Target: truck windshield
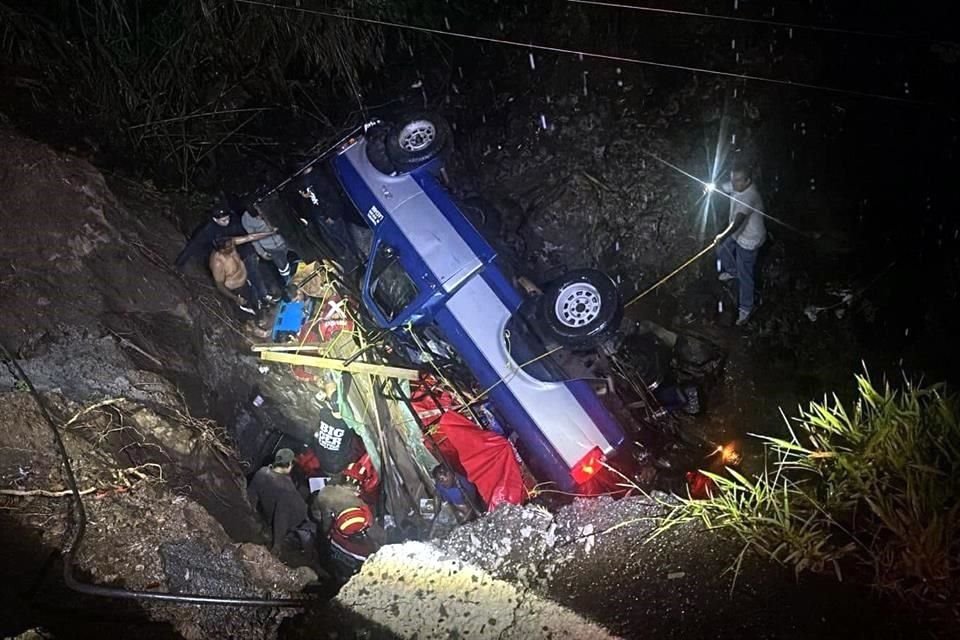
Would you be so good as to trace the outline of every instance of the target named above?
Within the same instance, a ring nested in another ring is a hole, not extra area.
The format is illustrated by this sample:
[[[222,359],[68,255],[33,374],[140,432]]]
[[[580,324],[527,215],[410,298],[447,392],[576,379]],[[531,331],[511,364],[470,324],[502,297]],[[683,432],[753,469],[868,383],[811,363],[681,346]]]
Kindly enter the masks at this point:
[[[505,327],[504,336],[508,351],[516,365],[523,368],[524,372],[533,377],[545,382],[561,382],[570,378],[552,355],[544,355],[549,351],[521,307],[521,309],[510,318]]]
[[[389,320],[394,320],[415,298],[418,292],[416,286],[399,261],[393,248],[384,244],[380,244],[377,249],[372,267],[369,287],[371,296],[383,315]]]

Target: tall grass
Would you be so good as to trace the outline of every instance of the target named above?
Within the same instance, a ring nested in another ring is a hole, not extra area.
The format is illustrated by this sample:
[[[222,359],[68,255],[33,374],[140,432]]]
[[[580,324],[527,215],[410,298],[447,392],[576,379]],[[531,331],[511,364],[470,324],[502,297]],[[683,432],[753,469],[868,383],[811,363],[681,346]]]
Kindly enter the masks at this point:
[[[729,468],[726,475],[711,475],[719,491],[709,500],[680,499],[660,524],[657,534],[692,519],[734,533],[745,544],[735,569],[750,550],[797,571],[830,572],[842,579],[847,575],[913,603],[948,608],[956,615],[960,591],[956,584],[960,562],[960,431],[958,398],[942,385],[922,386],[907,382],[898,390],[887,383],[877,386],[866,375],[857,377],[857,397],[848,407],[837,398],[812,403],[795,418],[787,421],[789,438],[753,436],[765,441],[767,456],[764,470],[751,479]]]

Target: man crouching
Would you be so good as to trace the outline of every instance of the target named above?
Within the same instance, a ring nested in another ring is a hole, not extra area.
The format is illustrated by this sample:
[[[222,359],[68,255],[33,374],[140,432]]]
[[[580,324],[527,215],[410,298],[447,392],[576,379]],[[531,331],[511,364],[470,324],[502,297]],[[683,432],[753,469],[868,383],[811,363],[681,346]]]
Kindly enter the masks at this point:
[[[333,477],[322,490],[317,493],[311,506],[311,516],[319,525],[320,538],[328,538],[331,559],[337,579],[344,583],[361,568],[367,557],[379,549],[385,541],[384,531],[374,518],[371,508],[361,499],[359,486],[341,474]]]

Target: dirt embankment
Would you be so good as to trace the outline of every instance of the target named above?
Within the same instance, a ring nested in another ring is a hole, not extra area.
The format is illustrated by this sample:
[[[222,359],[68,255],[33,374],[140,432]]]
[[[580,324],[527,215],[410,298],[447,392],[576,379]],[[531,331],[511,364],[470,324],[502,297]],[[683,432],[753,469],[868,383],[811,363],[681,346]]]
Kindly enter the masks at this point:
[[[257,544],[240,544],[235,540],[260,540],[259,527],[245,503],[245,467],[229,443],[228,420],[238,399],[245,397],[257,366],[243,357],[244,338],[202,273],[182,275],[169,266],[185,238],[173,223],[172,202],[149,187],[117,178],[110,183],[88,163],[3,129],[0,134],[0,232],[6,240],[0,248],[0,340],[45,397],[62,429],[87,509],[87,530],[77,556],[76,575],[92,583],[145,590],[247,597],[286,597],[317,578],[308,570],[291,571]],[[76,517],[51,432],[15,368],[0,368],[0,545],[13,552],[3,554],[2,617],[0,629],[7,636],[38,625],[63,638],[96,635],[163,637],[272,637],[285,613],[267,609],[135,604],[79,596],[65,589],[60,576],[60,551],[70,542]],[[224,418],[219,424],[200,415]]]

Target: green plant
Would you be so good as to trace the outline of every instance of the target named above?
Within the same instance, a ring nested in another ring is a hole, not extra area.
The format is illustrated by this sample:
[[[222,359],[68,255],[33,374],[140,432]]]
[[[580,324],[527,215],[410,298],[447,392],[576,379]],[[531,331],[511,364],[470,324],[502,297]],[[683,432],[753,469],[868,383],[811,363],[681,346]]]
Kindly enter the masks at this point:
[[[728,475],[710,474],[719,491],[709,500],[680,499],[660,524],[655,535],[686,521],[699,520],[710,528],[732,531],[744,544],[736,569],[749,549],[798,571],[833,572],[840,580],[847,572],[883,591],[894,593],[914,603],[954,607],[957,601],[956,579],[960,565],[960,512],[957,501],[960,488],[960,403],[943,385],[921,386],[906,382],[901,390],[885,383],[879,388],[866,375],[857,377],[857,398],[849,409],[836,397],[811,405],[788,423],[789,439],[755,435],[766,443],[768,465],[753,479],[728,469]]]

